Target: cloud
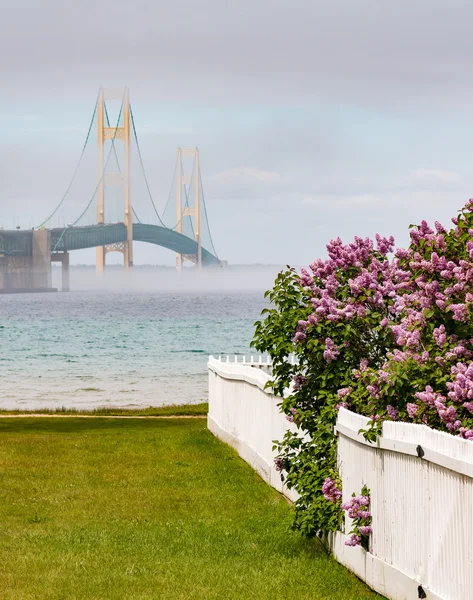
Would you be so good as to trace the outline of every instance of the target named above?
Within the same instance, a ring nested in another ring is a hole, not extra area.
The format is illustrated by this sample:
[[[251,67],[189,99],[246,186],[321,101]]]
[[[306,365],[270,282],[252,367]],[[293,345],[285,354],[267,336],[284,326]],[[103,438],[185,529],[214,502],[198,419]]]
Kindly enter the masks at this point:
[[[264,170],[253,167],[240,166],[218,173],[208,178],[208,182],[226,183],[226,184],[247,182],[256,182],[266,184],[280,183],[282,180],[282,176],[278,173]]]
[[[410,171],[406,177],[381,179],[375,175],[371,178],[360,177],[352,179],[349,185],[345,182],[346,187],[355,188],[360,191],[354,194],[326,193],[308,194],[302,196],[301,201],[302,205],[312,206],[330,211],[350,208],[363,210],[377,207],[389,207],[402,206],[412,208],[426,207],[448,201],[451,193],[463,191],[465,184],[464,178],[456,172],[445,170],[420,168]],[[336,189],[340,186],[332,181],[332,188]]]
[[[160,101],[165,97],[193,103],[197,97],[206,101],[265,98],[273,103],[304,96],[336,97],[347,103],[359,102],[396,107],[422,106],[429,109],[437,103],[453,102],[467,106],[473,84],[465,75],[471,67],[473,47],[470,25],[473,15],[473,5],[462,0],[402,0],[378,3],[374,11],[372,0],[340,0],[334,3],[323,0],[260,0],[251,4],[247,1],[189,0],[140,0],[136,5],[125,0],[86,0],[73,4],[60,0],[25,0],[4,6],[5,27],[0,38],[0,52],[9,58],[0,65],[2,92],[22,97],[36,90],[45,97],[69,98],[94,90],[99,83],[112,86],[128,83],[142,97]]]
[[[41,119],[40,115],[33,114],[17,113],[13,113],[7,112],[9,113],[0,113],[0,121],[9,123],[10,122],[37,121]]]
[[[345,196],[341,195],[327,195],[305,196],[302,199],[302,204],[307,205],[314,205],[318,207],[325,207],[331,210],[337,210],[341,208],[364,206],[368,206],[373,204],[382,202],[382,198],[373,194],[361,194],[359,195],[349,195]]]
[[[196,127],[190,127],[175,125],[171,123],[163,124],[157,122],[155,123],[140,124],[138,134],[139,138],[146,136],[155,136],[159,135],[164,136],[179,136],[186,137],[193,136],[197,139],[204,134],[204,130]]]
[[[451,171],[430,169],[417,169],[410,172],[408,180],[413,184],[416,185],[420,184],[425,187],[437,187],[435,186],[457,187],[463,184],[463,178],[457,173]]]
[[[338,213],[345,219],[351,219],[355,217],[371,218],[383,214],[387,218],[386,223],[403,220],[412,222],[415,214],[415,222],[425,218],[429,219],[433,211],[441,211],[442,215],[453,215],[455,210],[464,204],[464,196],[459,193],[452,197],[451,193],[445,190],[438,190],[434,191],[422,189],[397,190],[393,189],[387,191],[383,190],[378,193],[353,195],[319,195],[302,197],[300,204],[319,210],[324,214]]]
[[[36,126],[28,127],[21,127],[17,130],[21,132],[36,133],[83,133],[84,129],[82,126],[78,126],[70,125],[59,126],[49,125],[44,124]]]

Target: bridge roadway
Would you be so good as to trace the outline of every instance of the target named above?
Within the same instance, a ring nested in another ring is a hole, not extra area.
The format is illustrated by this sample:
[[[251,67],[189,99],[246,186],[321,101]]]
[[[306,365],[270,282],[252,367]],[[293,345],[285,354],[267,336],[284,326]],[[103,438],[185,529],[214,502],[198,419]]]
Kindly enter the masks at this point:
[[[51,228],[51,252],[66,252],[124,242],[127,238],[126,226],[122,223],[110,224],[62,228]],[[133,240],[149,243],[164,247],[174,252],[186,255],[197,255],[197,245],[196,241],[173,230],[160,226],[139,223],[133,225]],[[9,256],[32,256],[33,241],[32,236],[32,230],[14,231],[0,230],[0,255],[5,254]],[[206,249],[202,248],[202,263],[207,266],[220,265],[219,259]]]

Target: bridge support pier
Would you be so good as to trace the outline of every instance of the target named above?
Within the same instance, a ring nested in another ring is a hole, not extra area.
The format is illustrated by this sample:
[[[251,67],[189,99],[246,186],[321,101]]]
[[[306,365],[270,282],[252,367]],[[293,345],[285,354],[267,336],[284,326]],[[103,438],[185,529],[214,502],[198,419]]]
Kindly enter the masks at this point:
[[[101,246],[96,248],[96,271],[97,275],[102,275],[104,274],[105,264],[105,246]]]
[[[55,253],[51,254],[51,262],[61,262],[61,292],[70,292],[70,282],[69,259],[69,255],[68,251],[63,253]]]
[[[12,255],[0,256],[0,292],[5,293],[26,292],[57,291],[51,287],[51,270],[50,257],[51,235],[48,230],[38,230],[32,231],[31,246],[31,256],[16,256]]]
[[[41,230],[33,231],[32,238],[32,287],[35,289],[46,289],[51,288],[51,267],[50,263],[51,235],[49,231],[43,229]]]

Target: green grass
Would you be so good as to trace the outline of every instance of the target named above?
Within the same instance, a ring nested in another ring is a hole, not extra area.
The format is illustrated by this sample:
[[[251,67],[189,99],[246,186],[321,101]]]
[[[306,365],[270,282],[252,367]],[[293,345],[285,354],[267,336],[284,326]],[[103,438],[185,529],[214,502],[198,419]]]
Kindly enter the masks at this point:
[[[90,410],[82,410],[66,408],[27,410],[16,409],[14,410],[0,410],[0,415],[16,415],[20,414],[43,415],[58,415],[113,416],[200,416],[207,415],[208,409],[208,403],[203,402],[195,405],[169,405],[158,407],[151,407],[139,409],[101,408]]]
[[[247,600],[364,600],[380,598],[326,554],[319,544],[290,531],[291,506],[262,480],[229,448],[210,435],[202,419],[71,419],[0,418],[0,594],[1,600],[111,600]]]

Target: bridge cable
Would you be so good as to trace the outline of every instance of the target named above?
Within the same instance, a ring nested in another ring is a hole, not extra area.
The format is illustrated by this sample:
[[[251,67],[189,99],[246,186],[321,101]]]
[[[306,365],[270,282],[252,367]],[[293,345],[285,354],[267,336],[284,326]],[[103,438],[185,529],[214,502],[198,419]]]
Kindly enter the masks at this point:
[[[218,258],[213,241],[210,227],[208,217],[205,199],[203,187],[202,185],[202,202],[204,210],[205,218],[206,221],[209,234],[210,242],[215,256]],[[199,164],[199,181],[201,181],[201,177],[200,166]]]
[[[85,209],[77,219],[71,225],[76,225],[78,221],[82,218],[87,211],[90,206],[95,198],[98,190],[105,176],[106,169],[108,165],[111,156],[113,145],[112,145],[108,154],[107,160],[106,161],[100,178],[97,184],[91,199],[87,205]],[[117,122],[114,133],[111,139],[114,140],[116,136],[118,130],[124,103],[124,99],[123,99],[118,117]]]
[[[75,169],[71,180],[62,198],[59,203],[49,217],[39,224],[37,228],[43,227],[56,213],[61,206],[65,200],[75,180],[77,174],[84,155],[85,151],[90,135],[97,110],[98,106],[99,96],[97,96],[94,110],[84,145],[83,146],[81,154]]]
[[[176,176],[178,166],[179,162],[177,158],[176,160],[175,168],[170,189],[168,197],[163,213],[163,217],[164,217],[170,202],[173,186]],[[185,204],[184,207],[190,208],[189,201],[190,186],[188,191],[185,182],[184,185]],[[181,219],[172,227],[167,228],[175,231],[186,215],[181,215]],[[180,166],[181,176],[184,176],[184,172],[181,157]],[[193,168],[190,180],[192,181],[194,175],[195,165],[195,156],[194,161]],[[195,237],[194,229],[191,220],[190,224],[193,236]]]
[[[190,208],[189,200],[190,185],[188,190],[184,182],[184,189],[185,201],[184,208]],[[171,229],[176,230],[180,223],[182,223],[183,218],[188,215],[181,214],[181,218]],[[190,179],[191,183],[194,176],[195,164],[195,158],[192,173]],[[184,176],[184,172],[182,163],[182,159],[181,161],[180,168],[181,176]],[[193,236],[195,237],[194,229],[193,228],[192,221],[190,221],[190,224]],[[177,168],[177,160],[176,162],[176,170]]]
[[[165,207],[163,211],[163,219],[168,207],[170,202],[173,186],[175,179],[177,171],[178,161],[176,157],[175,169],[174,170],[171,186],[170,188],[168,198]]]
[[[72,226],[75,226],[85,214],[89,208],[96,197],[97,192],[104,178],[105,174],[112,152],[113,146],[111,146],[108,155],[106,162],[105,162],[101,176],[97,184],[93,194],[89,202],[84,210],[76,220],[72,224]],[[124,97],[123,97],[121,106],[114,132],[112,139],[115,139],[118,129],[121,116],[123,109],[124,101]],[[66,226],[62,233],[52,251],[52,253],[56,251],[68,228]]]
[[[162,226],[166,228],[166,226],[160,216],[157,210],[153,199],[148,181],[145,170],[138,138],[135,124],[134,117],[131,104],[129,108],[134,135],[137,146],[138,154],[141,166],[147,189],[151,203],[156,214]]]
[[[176,157],[176,162],[171,185],[167,201],[163,213],[163,217],[166,212],[170,202],[173,186],[176,176],[178,166],[179,162]],[[186,200],[185,204],[189,209],[188,196],[188,191],[184,182],[184,192]],[[178,226],[182,221],[183,215],[181,218],[173,227],[168,228],[172,230],[176,230]],[[184,174],[182,162],[182,157],[180,163],[180,168],[181,176],[185,175]],[[192,179],[193,172],[191,177]]]
[[[115,140],[113,137],[111,140],[114,153],[119,173],[122,175],[122,172],[115,145]],[[107,126],[110,127],[110,122],[106,105],[105,101],[104,103],[104,107],[105,115],[107,123]],[[135,210],[132,206],[132,211],[134,215],[139,223],[142,223]]]

